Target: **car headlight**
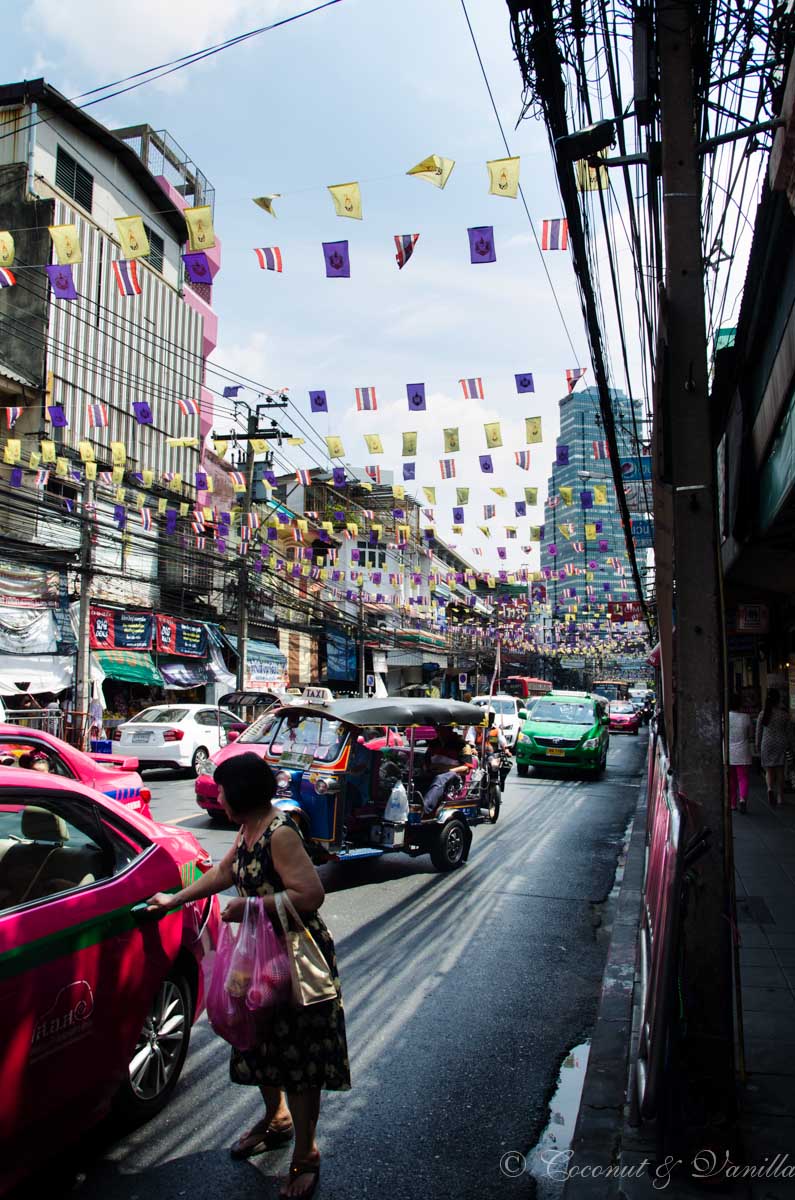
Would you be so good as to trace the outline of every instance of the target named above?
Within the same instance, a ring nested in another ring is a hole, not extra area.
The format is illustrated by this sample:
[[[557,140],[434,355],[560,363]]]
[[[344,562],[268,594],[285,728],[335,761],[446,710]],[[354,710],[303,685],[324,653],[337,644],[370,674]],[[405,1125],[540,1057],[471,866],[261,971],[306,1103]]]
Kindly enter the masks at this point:
[[[215,765],[209,758],[198,761],[200,762],[197,765],[197,775],[214,777]]]
[[[518,733],[517,742],[528,743],[532,741],[532,740],[529,734],[522,732]]]
[[[595,737],[587,740],[583,743],[583,749],[587,750],[591,750],[596,749],[599,745],[600,741],[599,737]]]
[[[276,784],[278,789],[290,789],[291,785],[291,776],[287,771],[281,770],[276,775]]]

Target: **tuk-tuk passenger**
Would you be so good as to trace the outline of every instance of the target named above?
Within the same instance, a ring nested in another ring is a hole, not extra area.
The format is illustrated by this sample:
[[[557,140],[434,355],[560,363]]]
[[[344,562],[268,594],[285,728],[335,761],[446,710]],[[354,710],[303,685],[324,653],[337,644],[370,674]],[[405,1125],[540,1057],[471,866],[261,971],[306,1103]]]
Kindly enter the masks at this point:
[[[425,772],[433,777],[424,794],[423,809],[423,819],[431,819],[442,798],[447,784],[458,775],[465,776],[472,768],[472,752],[461,737],[451,726],[439,726],[436,737],[427,747],[424,768]]]

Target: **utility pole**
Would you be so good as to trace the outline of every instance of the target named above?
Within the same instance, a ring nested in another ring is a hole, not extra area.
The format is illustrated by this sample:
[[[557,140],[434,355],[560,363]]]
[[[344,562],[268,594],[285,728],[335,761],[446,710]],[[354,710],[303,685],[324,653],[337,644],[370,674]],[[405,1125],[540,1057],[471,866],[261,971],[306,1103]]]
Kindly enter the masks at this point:
[[[709,826],[711,833],[709,851],[692,866],[684,931],[682,987],[686,1029],[679,1056],[679,1071],[684,1074],[682,1123],[693,1149],[714,1147],[721,1162],[734,1115],[734,1080],[732,1018],[731,923],[724,853],[724,772],[722,758],[722,679],[723,641],[719,597],[719,565],[715,513],[715,468],[711,437],[706,345],[704,274],[701,245],[701,165],[698,157],[693,79],[694,9],[689,0],[656,0],[656,16],[660,81],[667,346],[657,361],[663,376],[657,388],[669,457],[666,479],[670,479],[676,620],[673,638],[676,679],[672,728],[667,729],[676,781],[687,812],[687,835]]]
[[[358,598],[359,666],[359,691],[362,698],[366,697],[366,693],[365,634],[363,590],[363,580],[360,580],[358,584],[359,593]]]
[[[85,480],[80,513],[80,546],[79,551],[80,589],[74,706],[75,712],[82,715],[76,717],[74,729],[88,730],[88,723],[81,724],[90,707],[91,693],[90,616],[93,545],[93,518],[94,484]],[[78,744],[83,748],[85,737],[81,730]]]

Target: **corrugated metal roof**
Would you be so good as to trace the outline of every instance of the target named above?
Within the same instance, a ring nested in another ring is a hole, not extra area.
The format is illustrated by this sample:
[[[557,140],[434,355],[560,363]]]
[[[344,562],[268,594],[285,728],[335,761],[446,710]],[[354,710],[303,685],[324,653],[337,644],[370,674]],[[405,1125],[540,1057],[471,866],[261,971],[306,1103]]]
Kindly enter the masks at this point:
[[[35,389],[39,386],[32,381],[9,368],[4,363],[0,362],[0,377],[21,385]]]

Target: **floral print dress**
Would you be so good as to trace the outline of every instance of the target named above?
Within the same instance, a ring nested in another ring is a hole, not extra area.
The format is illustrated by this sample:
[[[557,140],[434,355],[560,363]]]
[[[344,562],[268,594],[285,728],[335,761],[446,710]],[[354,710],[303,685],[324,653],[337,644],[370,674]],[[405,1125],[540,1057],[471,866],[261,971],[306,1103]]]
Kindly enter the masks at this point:
[[[315,912],[302,915],[303,922],[312,935],[328,963],[338,994],[337,999],[304,1007],[287,1007],[277,1010],[263,1030],[261,1042],[250,1051],[232,1050],[230,1072],[232,1081],[240,1084],[276,1087],[296,1094],[315,1088],[327,1090],[347,1090],[351,1087],[344,1014],[333,939],[321,917]],[[285,889],[274,866],[271,851],[271,839],[274,831],[284,825],[296,829],[295,824],[284,813],[279,813],[249,850],[241,836],[233,866],[236,887],[241,896],[266,896]]]

